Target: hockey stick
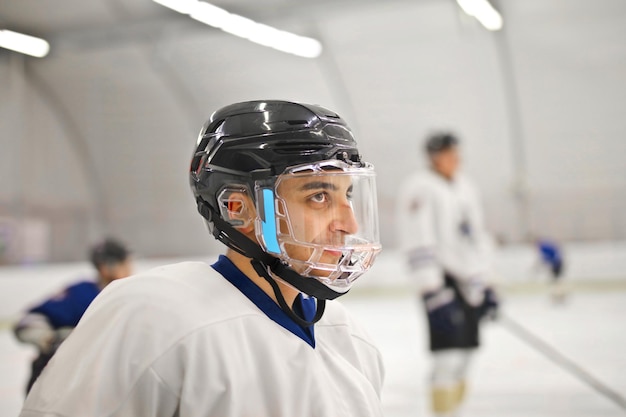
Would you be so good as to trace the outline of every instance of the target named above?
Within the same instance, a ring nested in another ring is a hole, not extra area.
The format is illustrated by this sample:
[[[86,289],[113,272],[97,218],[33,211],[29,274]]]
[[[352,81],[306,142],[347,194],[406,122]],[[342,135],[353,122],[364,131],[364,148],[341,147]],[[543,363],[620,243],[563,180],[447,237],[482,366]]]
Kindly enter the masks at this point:
[[[500,323],[513,334],[525,342],[533,348],[576,377],[587,384],[600,393],[613,401],[622,408],[626,410],[626,399],[621,395],[601,382],[574,362],[566,357],[561,353],[537,336],[509,317],[498,311],[498,318],[496,321]]]

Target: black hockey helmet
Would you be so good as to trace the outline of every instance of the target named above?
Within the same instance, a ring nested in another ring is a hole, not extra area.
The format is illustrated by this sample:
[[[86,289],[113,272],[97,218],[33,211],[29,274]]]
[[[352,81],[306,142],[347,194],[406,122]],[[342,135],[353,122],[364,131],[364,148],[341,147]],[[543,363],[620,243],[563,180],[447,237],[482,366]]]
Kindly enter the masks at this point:
[[[105,265],[109,265],[113,264],[122,263],[126,261],[130,255],[130,252],[126,246],[121,242],[112,238],[107,238],[93,245],[90,249],[89,254],[89,258],[94,267],[97,269]]]
[[[217,195],[223,186],[234,182],[245,182],[253,188],[254,181],[263,178],[269,178],[283,173],[287,167],[299,164],[339,158],[347,159],[354,162],[360,162],[360,156],[352,133],[340,116],[333,112],[318,106],[273,100],[236,103],[225,107],[213,113],[200,132],[190,168],[190,184],[195,197],[201,196],[218,214]]]
[[[430,155],[443,151],[458,145],[459,141],[457,137],[453,134],[448,132],[437,132],[429,135],[426,140],[425,147],[426,152]]]
[[[320,106],[275,100],[261,100],[232,104],[213,113],[200,132],[190,165],[190,184],[200,213],[205,219],[212,234],[229,247],[255,260],[298,289],[317,298],[330,299],[347,292],[352,281],[370,267],[380,248],[378,241],[378,228],[372,165],[362,161],[353,134],[343,119],[334,112]],[[334,251],[345,250],[341,265],[317,265],[313,259],[299,264],[286,253],[285,244],[307,244],[283,232],[281,226],[290,221],[288,210],[281,203],[277,185],[284,176],[302,175],[307,172],[317,175],[327,175],[330,171],[352,176],[355,182],[367,183],[367,208],[363,210],[363,228],[368,234],[364,239],[362,233],[343,248],[332,247]],[[245,192],[254,202],[258,217],[254,223],[258,243],[253,242],[235,229],[238,225],[229,217],[226,201],[231,192]],[[316,267],[328,270],[328,275],[321,279],[312,272]]]

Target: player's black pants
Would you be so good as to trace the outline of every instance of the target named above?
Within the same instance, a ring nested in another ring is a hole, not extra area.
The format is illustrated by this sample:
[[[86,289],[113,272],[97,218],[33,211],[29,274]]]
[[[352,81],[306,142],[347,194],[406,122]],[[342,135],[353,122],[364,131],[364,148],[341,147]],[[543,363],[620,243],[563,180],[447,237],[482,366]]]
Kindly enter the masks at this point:
[[[454,294],[454,299],[450,302],[427,312],[430,340],[430,350],[433,351],[456,348],[474,348],[479,346],[479,324],[481,316],[481,309],[470,305],[463,298],[457,285],[455,280],[450,275],[445,274],[445,287],[451,289]]]

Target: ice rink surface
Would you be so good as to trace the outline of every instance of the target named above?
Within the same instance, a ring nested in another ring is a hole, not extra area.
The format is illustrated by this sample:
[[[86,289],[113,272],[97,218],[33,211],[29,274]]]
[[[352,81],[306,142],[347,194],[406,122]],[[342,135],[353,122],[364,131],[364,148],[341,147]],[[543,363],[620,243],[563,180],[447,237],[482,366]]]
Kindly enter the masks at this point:
[[[483,325],[483,346],[475,355],[471,368],[470,385],[467,401],[461,416],[501,417],[614,416],[626,416],[626,410],[582,380],[577,375],[557,364],[542,352],[547,346],[611,391],[626,397],[626,356],[624,350],[626,340],[625,327],[621,319],[626,312],[626,291],[572,293],[565,304],[555,306],[545,293],[507,295],[501,312],[537,338],[529,342],[507,326],[504,319]],[[408,294],[394,296],[371,298],[350,298],[344,301],[368,326],[372,335],[379,344],[385,359],[387,372],[383,399],[388,417],[428,416],[428,375],[430,364],[426,344],[425,322],[419,304]]]
[[[626,410],[576,375],[557,364],[507,326],[505,320],[486,323],[483,327],[483,347],[476,353],[472,364],[468,398],[460,416],[501,417],[574,417],[625,416]],[[622,321],[626,314],[626,288],[622,285],[605,288],[574,288],[564,304],[553,304],[545,290],[540,286],[531,291],[509,291],[504,293],[502,313],[541,340],[541,350],[547,344],[612,392],[626,397],[626,327]],[[411,291],[396,289],[384,292],[354,291],[341,300],[367,328],[381,349],[386,365],[386,377],[382,400],[388,417],[428,416],[427,382],[430,360],[426,349],[425,324],[420,307]],[[29,361],[35,351],[17,343],[5,323],[0,333],[0,417],[16,417],[23,401],[23,389],[28,373]]]

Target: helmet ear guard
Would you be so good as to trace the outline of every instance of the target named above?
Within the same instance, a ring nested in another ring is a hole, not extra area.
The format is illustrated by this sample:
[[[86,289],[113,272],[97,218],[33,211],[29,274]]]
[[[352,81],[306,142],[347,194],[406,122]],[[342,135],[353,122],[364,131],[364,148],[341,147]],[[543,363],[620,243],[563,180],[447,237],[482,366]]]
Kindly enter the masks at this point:
[[[217,200],[221,218],[228,222],[231,226],[236,228],[245,233],[250,232],[254,226],[254,209],[252,199],[249,192],[248,187],[244,185],[233,184],[224,187],[217,196]]]
[[[220,192],[217,198],[220,217],[240,232],[247,234],[255,230],[257,240],[266,251],[274,255],[280,255],[281,251],[278,239],[274,192],[270,185],[263,187],[256,187],[256,206],[247,186],[243,185],[232,184],[224,187]]]

